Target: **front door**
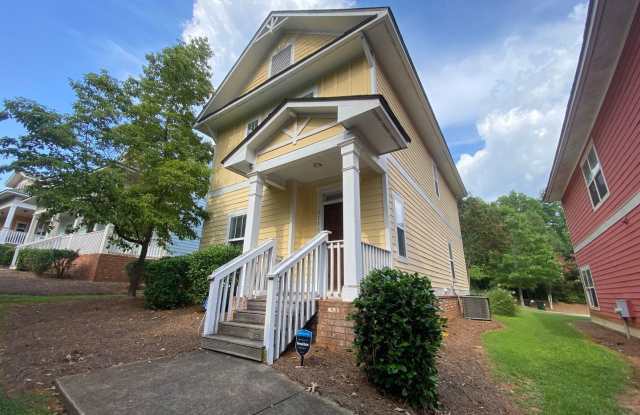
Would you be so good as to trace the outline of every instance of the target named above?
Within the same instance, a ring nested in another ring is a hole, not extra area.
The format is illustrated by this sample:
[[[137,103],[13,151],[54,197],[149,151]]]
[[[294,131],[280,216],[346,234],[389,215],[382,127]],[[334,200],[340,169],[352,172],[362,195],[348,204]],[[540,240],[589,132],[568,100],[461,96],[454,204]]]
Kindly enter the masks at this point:
[[[341,291],[343,283],[344,256],[343,245],[343,207],[341,199],[334,201],[328,201],[323,204],[323,221],[324,229],[332,232],[329,236],[328,257],[328,294],[331,296],[337,296]]]

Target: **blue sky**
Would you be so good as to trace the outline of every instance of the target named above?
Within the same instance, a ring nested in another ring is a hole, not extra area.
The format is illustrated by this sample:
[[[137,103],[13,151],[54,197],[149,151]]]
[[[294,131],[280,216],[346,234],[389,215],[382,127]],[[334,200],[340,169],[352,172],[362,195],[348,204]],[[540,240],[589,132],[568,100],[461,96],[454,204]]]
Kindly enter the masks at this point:
[[[69,111],[73,99],[67,80],[78,78],[84,73],[105,68],[119,78],[138,73],[145,54],[194,35],[207,35],[214,50],[214,84],[218,84],[268,11],[272,9],[390,5],[393,11],[466,186],[472,194],[492,199],[513,189],[536,196],[544,187],[557,141],[566,103],[578,56],[587,6],[580,0],[494,1],[471,2],[459,0],[414,2],[406,1],[290,0],[247,0],[143,1],[139,0],[91,2],[67,0],[63,2],[9,3],[0,15],[0,37],[3,41],[4,64],[0,66],[0,98],[27,97],[61,111]],[[0,136],[20,134],[21,128],[13,122],[0,122]]]

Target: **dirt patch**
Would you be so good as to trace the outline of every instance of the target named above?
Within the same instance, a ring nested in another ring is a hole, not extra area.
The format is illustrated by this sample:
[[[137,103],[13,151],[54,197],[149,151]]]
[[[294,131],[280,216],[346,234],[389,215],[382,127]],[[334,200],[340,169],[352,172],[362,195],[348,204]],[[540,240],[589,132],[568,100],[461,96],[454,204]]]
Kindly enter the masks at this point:
[[[590,321],[578,321],[573,324],[580,331],[593,341],[618,352],[625,356],[629,360],[633,367],[633,376],[630,387],[620,398],[621,405],[625,407],[635,414],[640,414],[640,339],[635,338],[627,339],[625,335],[594,323]]]
[[[144,310],[141,299],[119,298],[13,306],[5,312],[0,356],[2,362],[1,381],[9,395],[25,391],[54,393],[53,382],[59,377],[141,360],[174,356],[178,353],[197,349],[199,345],[198,330],[203,314],[196,308],[165,311]]]
[[[24,272],[12,272],[9,274],[5,269],[0,274],[0,294],[44,295],[88,294],[119,294],[126,293],[128,283],[116,283],[96,282],[65,279],[58,279],[47,277],[37,277],[30,273]]]
[[[559,303],[554,303],[554,308],[552,311],[561,313],[574,314],[589,316],[589,310],[586,304],[577,304],[563,303],[557,302]]]
[[[438,365],[440,374],[439,391],[443,414],[516,414],[521,413],[508,398],[508,391],[502,389],[491,380],[487,358],[481,344],[481,333],[501,327],[498,323],[458,319],[450,322]],[[299,358],[292,352],[287,352],[273,366],[294,380],[308,387],[314,387],[317,392],[337,402],[342,406],[359,414],[397,414],[409,409],[403,402],[384,396],[368,383],[362,371],[356,366],[353,354],[346,352],[330,352],[319,347],[314,347],[305,358],[305,368],[297,368]]]

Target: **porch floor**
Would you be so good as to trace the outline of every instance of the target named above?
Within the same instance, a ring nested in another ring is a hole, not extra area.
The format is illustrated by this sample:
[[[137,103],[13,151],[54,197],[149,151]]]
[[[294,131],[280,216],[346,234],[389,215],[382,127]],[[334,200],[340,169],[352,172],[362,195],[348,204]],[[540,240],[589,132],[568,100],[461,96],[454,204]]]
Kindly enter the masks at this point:
[[[101,414],[125,413],[134,415],[151,414],[308,414],[312,415],[350,413],[335,404],[316,395],[306,392],[304,388],[266,365],[222,354],[203,351],[197,351],[182,354],[172,359],[160,359],[113,367],[89,373],[64,377],[55,382],[62,393],[66,408],[70,413]]]

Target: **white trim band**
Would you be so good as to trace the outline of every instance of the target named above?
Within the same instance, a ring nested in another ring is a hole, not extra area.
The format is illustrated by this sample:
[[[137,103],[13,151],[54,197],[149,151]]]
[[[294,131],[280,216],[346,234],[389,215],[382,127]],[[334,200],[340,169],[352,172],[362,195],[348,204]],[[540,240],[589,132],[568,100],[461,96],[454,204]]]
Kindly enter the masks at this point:
[[[586,237],[578,243],[574,245],[574,252],[578,252],[588,245],[627,215],[640,204],[640,191],[632,197],[613,214]]]
[[[243,180],[245,181],[240,182],[230,185],[225,186],[209,191],[208,195],[210,198],[220,196],[232,192],[240,190],[247,188],[249,184],[248,180]]]

